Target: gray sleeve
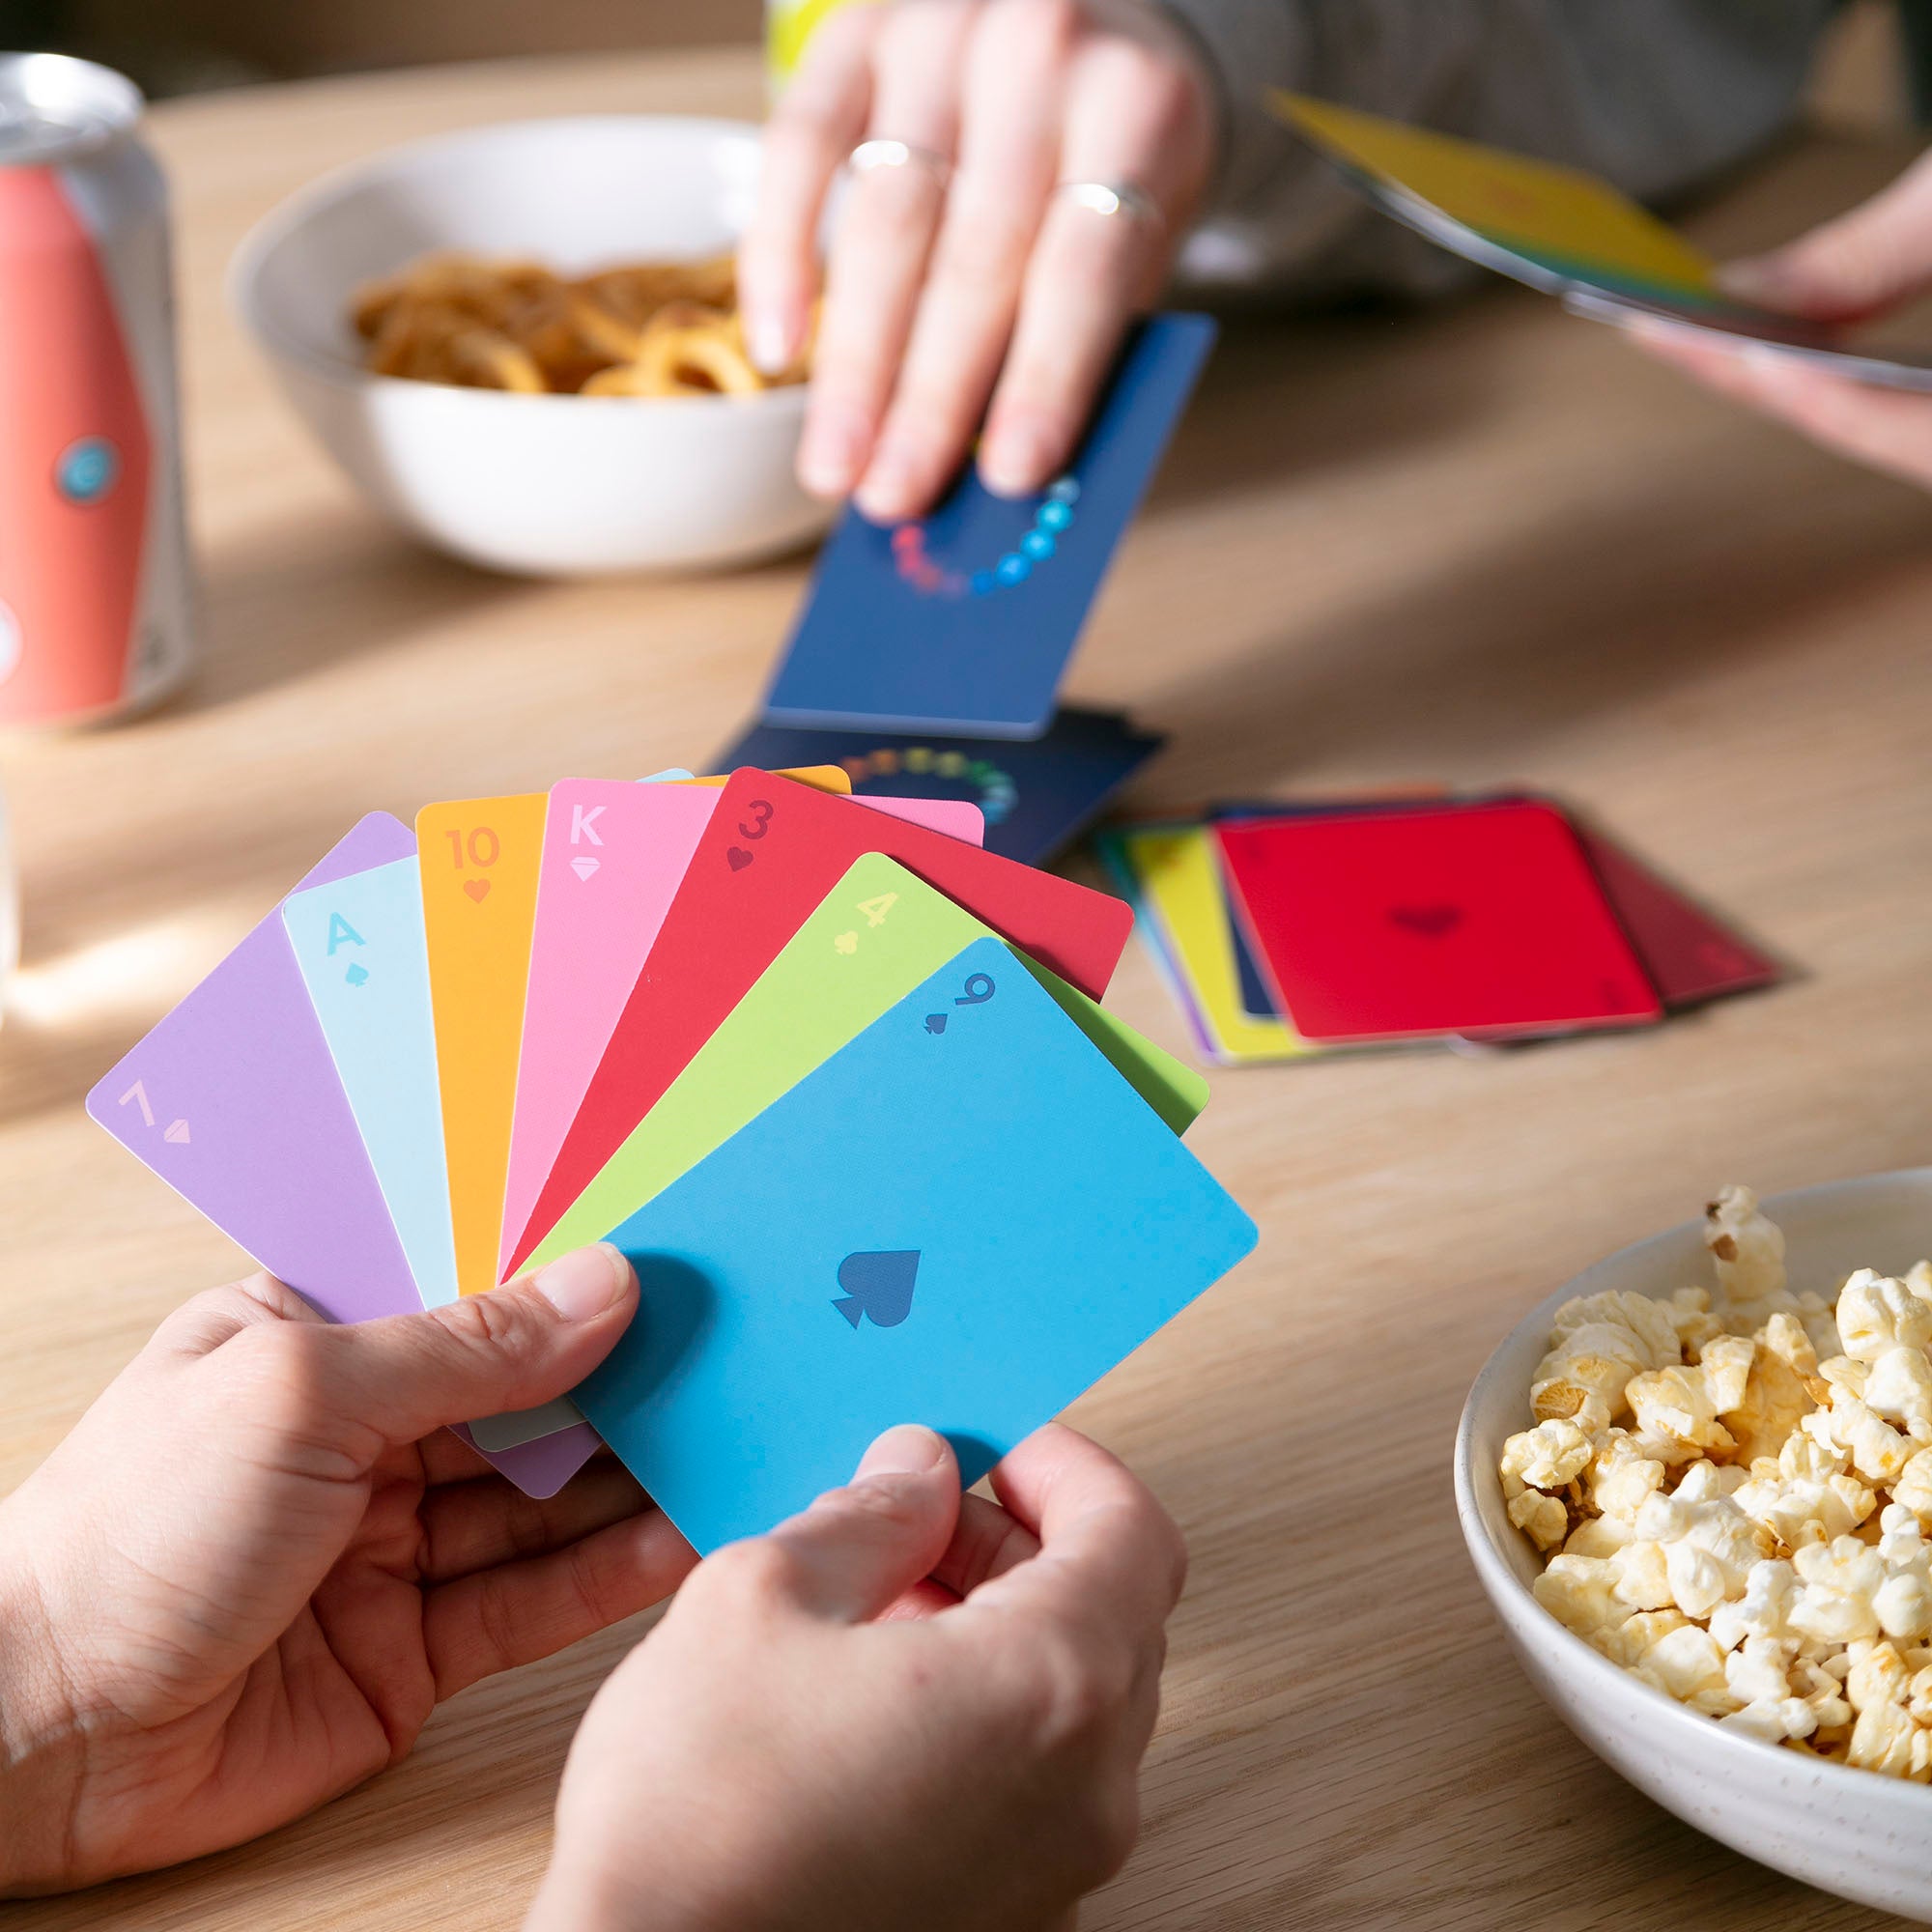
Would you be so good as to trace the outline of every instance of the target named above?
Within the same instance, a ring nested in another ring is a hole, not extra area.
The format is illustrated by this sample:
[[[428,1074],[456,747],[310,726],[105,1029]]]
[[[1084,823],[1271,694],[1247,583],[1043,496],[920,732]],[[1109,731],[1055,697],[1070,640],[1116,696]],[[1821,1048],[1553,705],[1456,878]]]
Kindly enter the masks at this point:
[[[1378,213],[1266,111],[1264,90],[1279,85],[1423,126],[1588,168],[1646,201],[1665,201],[1762,145],[1790,119],[1836,0],[1161,0],[1199,43],[1221,90],[1226,135],[1217,201],[1182,254],[1182,278],[1203,287],[1312,290],[1375,286],[1424,293],[1455,284],[1465,272],[1458,261]]]

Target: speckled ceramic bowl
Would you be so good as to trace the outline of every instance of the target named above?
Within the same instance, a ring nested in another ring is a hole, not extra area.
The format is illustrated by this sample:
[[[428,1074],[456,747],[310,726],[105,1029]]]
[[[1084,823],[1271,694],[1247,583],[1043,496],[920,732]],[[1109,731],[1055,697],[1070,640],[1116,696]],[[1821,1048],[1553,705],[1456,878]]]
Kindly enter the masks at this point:
[[[1604,1659],[1542,1608],[1530,1592],[1541,1559],[1507,1519],[1496,1468],[1504,1438],[1532,1422],[1527,1393],[1557,1306],[1574,1295],[1618,1290],[1657,1295],[1712,1279],[1698,1222],[1690,1222],[1616,1253],[1572,1281],[1532,1311],[1492,1355],[1474,1384],[1463,1414],[1455,1452],[1457,1509],[1474,1566],[1516,1655],[1537,1689],[1584,1743],[1645,1794],[1692,1826],[1755,1860],[1821,1889],[1879,1909],[1932,1923],[1932,1789],[1821,1761],[1738,1734],[1678,1704]],[[1832,1294],[1851,1269],[1864,1264],[1899,1274],[1932,1249],[1932,1169],[1918,1169],[1811,1187],[1768,1199],[1765,1211],[1784,1229],[1792,1285]]]

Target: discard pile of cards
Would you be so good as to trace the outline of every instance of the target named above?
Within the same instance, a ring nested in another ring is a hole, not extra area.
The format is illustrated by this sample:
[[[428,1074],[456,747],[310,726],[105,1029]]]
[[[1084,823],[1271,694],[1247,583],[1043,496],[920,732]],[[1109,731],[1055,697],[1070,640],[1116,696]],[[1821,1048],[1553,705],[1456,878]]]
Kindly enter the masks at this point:
[[[947,1433],[970,1483],[1249,1252],[1254,1226],[1179,1141],[1208,1097],[1202,1080],[1097,1006],[1132,923],[1119,900],[984,850],[978,808],[948,799],[854,800],[843,772],[745,769],[724,780],[565,781],[544,793],[430,804],[411,830],[384,812],[365,817],[88,1097],[93,1118],[327,1319],[355,1321],[484,1292],[585,1241],[614,1239],[638,1268],[642,1305],[624,1341],[570,1402],[469,1425],[473,1446],[531,1495],[554,1493],[605,1438],[699,1550],[764,1529],[844,1479],[874,1434],[909,1419]]]
[[[1281,1060],[1352,1048],[1442,1041],[1482,1045],[1661,1022],[1668,1012],[1776,981],[1778,966],[1609,839],[1547,798],[1518,794],[1225,804],[1199,820],[1128,825],[1098,836],[1102,859],[1138,912],[1141,929],[1208,1057],[1225,1064]]]

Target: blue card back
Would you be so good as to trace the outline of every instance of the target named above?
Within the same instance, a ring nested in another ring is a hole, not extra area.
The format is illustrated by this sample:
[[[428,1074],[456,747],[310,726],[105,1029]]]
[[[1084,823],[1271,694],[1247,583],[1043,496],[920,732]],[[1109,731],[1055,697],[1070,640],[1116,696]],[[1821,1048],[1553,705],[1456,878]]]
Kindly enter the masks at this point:
[[[813,725],[859,723],[906,730],[1033,738],[1047,729],[1063,672],[1120,538],[1138,506],[1217,332],[1206,315],[1165,314],[1149,320],[1130,338],[1080,452],[1064,475],[1038,497],[996,498],[969,472],[926,519],[882,527],[848,510],[827,548],[764,709],[770,723]]]
[[[1254,1225],[996,938],[976,942],[611,1235],[639,1270],[643,1305],[616,1350],[576,1393],[580,1407],[700,1551],[772,1526],[848,1477],[871,1437],[897,1421],[923,1421],[950,1436],[968,1485],[1127,1354],[1254,1247]]]

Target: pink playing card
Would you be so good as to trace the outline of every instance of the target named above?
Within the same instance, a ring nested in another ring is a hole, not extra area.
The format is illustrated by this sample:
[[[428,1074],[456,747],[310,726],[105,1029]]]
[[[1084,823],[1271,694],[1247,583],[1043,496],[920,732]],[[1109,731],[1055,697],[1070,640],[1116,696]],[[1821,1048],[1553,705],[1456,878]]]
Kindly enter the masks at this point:
[[[546,817],[508,1168],[499,1275],[509,1270],[511,1242],[526,1226],[698,839],[722,793],[714,787],[570,779],[552,786]],[[956,801],[867,797],[867,807],[977,845],[983,842],[984,820],[978,805]]]

